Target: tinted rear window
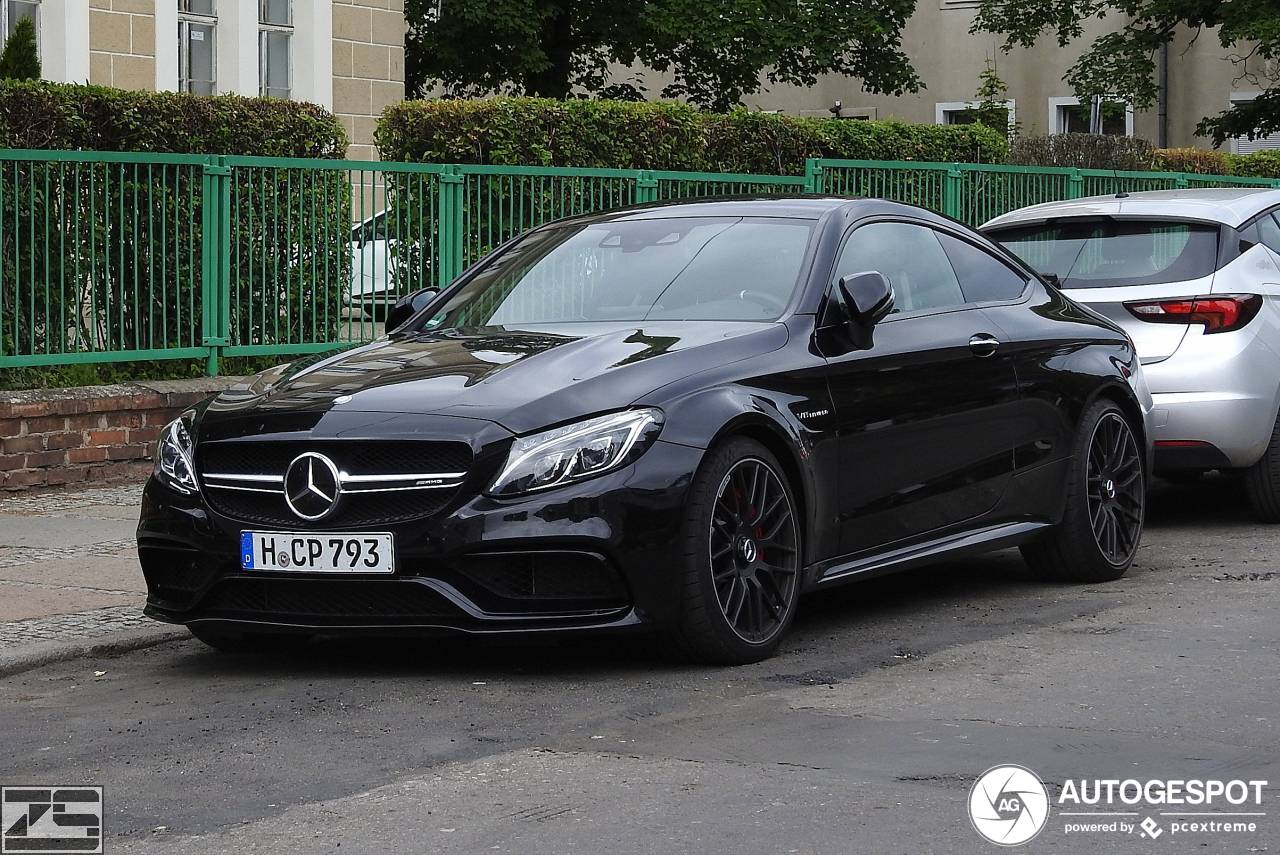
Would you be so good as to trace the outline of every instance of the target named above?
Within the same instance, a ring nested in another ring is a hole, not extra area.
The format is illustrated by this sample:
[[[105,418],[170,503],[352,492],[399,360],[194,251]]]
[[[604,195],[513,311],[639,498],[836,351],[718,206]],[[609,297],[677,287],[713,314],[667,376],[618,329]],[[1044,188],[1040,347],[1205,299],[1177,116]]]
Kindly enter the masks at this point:
[[[1131,286],[1191,280],[1210,275],[1216,267],[1219,229],[1211,225],[1157,221],[1128,221],[1096,220],[993,230],[989,235],[1040,273],[1056,275],[1065,289]]]

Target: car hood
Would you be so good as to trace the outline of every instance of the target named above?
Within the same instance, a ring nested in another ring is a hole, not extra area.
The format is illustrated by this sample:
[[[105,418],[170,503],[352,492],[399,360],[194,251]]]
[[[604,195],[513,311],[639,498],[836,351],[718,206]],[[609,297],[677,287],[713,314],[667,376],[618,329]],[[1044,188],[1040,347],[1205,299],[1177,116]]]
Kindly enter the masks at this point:
[[[665,321],[652,323],[580,323],[493,327],[395,335],[369,344],[272,369],[224,391],[205,412],[204,419],[264,417],[271,413],[323,413],[327,411],[425,414],[466,417],[493,421],[518,434],[582,416],[624,407],[653,390],[705,368],[776,350],[786,344],[787,330],[781,323],[694,321]]]

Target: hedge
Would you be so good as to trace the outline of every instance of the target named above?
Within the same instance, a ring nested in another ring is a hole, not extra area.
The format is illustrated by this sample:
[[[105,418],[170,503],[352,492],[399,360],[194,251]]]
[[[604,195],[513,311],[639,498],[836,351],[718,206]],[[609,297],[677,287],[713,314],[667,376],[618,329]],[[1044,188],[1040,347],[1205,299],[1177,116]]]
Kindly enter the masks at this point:
[[[1010,152],[1009,163],[1031,166],[1103,169],[1138,171],[1152,170],[1154,163],[1154,150],[1150,142],[1141,138],[1110,135],[1075,133],[1022,136],[1015,140]]]
[[[33,158],[0,162],[0,333],[0,354],[21,354],[200,346],[202,166],[137,163],[53,163]],[[0,145],[8,148],[337,158],[345,155],[346,139],[338,120],[316,105],[271,99],[125,91],[96,86],[0,81]],[[271,343],[278,330],[280,340],[297,340],[298,330],[311,331],[320,319],[328,319],[335,334],[352,263],[349,247],[342,241],[327,246],[306,238],[328,225],[332,233],[346,234],[351,222],[351,186],[344,171],[324,173],[327,195],[273,170],[237,170],[235,193],[241,209],[296,211],[293,217],[232,220],[232,259],[246,265],[249,259],[272,259],[272,265],[232,271],[233,282],[248,283],[232,303],[232,331],[237,344]],[[263,317],[262,306],[290,306],[288,317]],[[316,282],[327,263],[332,279]]]
[[[229,95],[208,97],[185,94],[130,91],[98,86],[50,83],[39,81],[0,81],[0,146],[11,148],[253,155],[287,157],[335,158],[344,156],[347,141],[343,129],[334,116],[315,104]]]
[[[863,159],[977,162],[1003,162],[1009,148],[1003,135],[981,125],[939,126],[894,122],[795,117],[740,110],[725,114],[706,112],[677,102],[630,102],[499,97],[490,99],[410,101],[385,109],[375,135],[382,158],[389,161],[624,168],[802,175],[807,157]]]
[[[1280,178],[1280,150],[1263,150],[1252,154],[1244,155],[1227,155],[1227,161],[1230,167],[1230,174],[1247,177],[1270,178]]]

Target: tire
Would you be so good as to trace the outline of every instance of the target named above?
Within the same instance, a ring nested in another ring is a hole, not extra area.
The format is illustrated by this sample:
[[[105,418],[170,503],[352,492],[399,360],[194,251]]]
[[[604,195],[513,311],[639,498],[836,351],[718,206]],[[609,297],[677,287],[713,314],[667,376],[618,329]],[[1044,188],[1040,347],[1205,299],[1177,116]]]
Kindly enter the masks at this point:
[[[792,488],[775,456],[759,443],[745,438],[733,438],[709,450],[690,487],[687,519],[677,548],[680,583],[678,616],[665,628],[664,637],[670,651],[685,659],[707,664],[743,664],[761,661],[774,653],[792,621],[798,602],[802,561],[801,525]]]
[[[1244,471],[1244,484],[1249,503],[1258,519],[1265,523],[1280,523],[1280,419],[1278,419],[1265,452],[1259,461]]]
[[[1083,413],[1073,444],[1073,453],[1067,481],[1063,520],[1042,538],[1023,546],[1021,551],[1032,574],[1041,579],[1084,583],[1110,581],[1123,577],[1133,562],[1141,536],[1146,504],[1146,461],[1126,414],[1112,401],[1099,400]],[[1118,444],[1124,445],[1121,452],[1111,450]]]
[[[301,646],[306,640],[306,636],[291,636],[256,633],[240,633],[195,626],[187,626],[193,636],[204,644],[221,652],[233,654],[259,654],[275,652]]]

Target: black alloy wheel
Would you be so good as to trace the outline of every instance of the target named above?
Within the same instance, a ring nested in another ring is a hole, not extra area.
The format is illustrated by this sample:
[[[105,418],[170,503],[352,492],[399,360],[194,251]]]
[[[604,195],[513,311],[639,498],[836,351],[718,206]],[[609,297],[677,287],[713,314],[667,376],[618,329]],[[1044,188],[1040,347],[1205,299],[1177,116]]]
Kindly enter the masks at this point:
[[[688,491],[688,512],[681,539],[680,614],[663,629],[671,651],[683,658],[710,664],[742,664],[764,660],[774,653],[795,615],[799,596],[804,555],[801,518],[793,489],[776,457],[758,441],[738,436],[713,446],[707,453]]]
[[[797,534],[794,514],[789,497],[778,475],[762,459],[748,458],[739,461],[725,474],[717,494],[710,527],[709,554],[716,594],[721,613],[736,634],[750,643],[766,642],[781,629],[794,596],[797,579]]]
[[[1108,412],[1096,424],[1090,446],[1087,468],[1087,496],[1090,520],[1095,540],[1107,561],[1116,566],[1128,565],[1136,550],[1142,529],[1145,504],[1145,488],[1140,451],[1129,425],[1118,412]]]
[[[1062,520],[1039,539],[1020,548],[1031,572],[1042,579],[1078,582],[1098,582],[1116,580],[1125,574],[1136,556],[1144,524],[1147,482],[1147,461],[1133,425],[1116,403],[1106,399],[1095,402],[1080,416],[1067,473]]]

